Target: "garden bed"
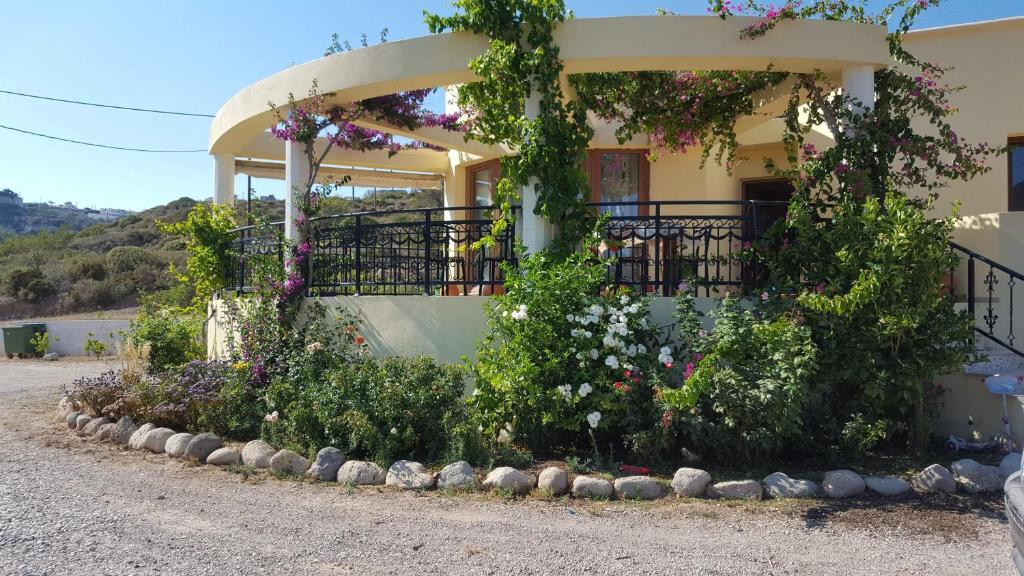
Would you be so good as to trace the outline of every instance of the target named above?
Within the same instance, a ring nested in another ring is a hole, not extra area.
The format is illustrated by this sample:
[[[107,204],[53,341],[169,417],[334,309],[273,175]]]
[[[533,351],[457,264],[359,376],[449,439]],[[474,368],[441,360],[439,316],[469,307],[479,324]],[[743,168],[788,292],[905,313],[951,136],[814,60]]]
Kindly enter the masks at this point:
[[[268,477],[330,485],[425,492],[436,491],[444,495],[558,502],[586,508],[617,500],[650,506],[669,501],[701,503],[702,507],[682,509],[711,518],[740,506],[743,510],[764,509],[791,517],[801,517],[808,527],[839,523],[870,530],[893,526],[915,534],[933,534],[950,541],[974,536],[971,525],[953,521],[949,511],[1001,520],[1000,488],[1005,473],[1019,464],[1019,456],[1008,456],[995,468],[962,459],[950,464],[955,474],[938,464],[923,466],[923,462],[893,459],[887,469],[876,464],[870,468],[872,473],[917,470],[901,493],[882,494],[863,485],[849,486],[862,476],[848,471],[807,472],[799,475],[812,489],[793,499],[779,492],[781,486],[768,477],[761,481],[728,480],[745,476],[734,471],[681,468],[673,477],[638,474],[636,470],[584,470],[578,461],[538,461],[520,470],[501,466],[485,473],[463,462],[430,468],[402,459],[385,468],[369,461],[347,461],[339,450],[326,448],[312,462],[289,450],[278,450],[261,440],[225,443],[212,434],[180,434],[148,424],[137,428],[128,416],[116,423],[80,412],[65,398],[58,407],[57,419],[81,437],[135,450],[169,454],[168,458],[179,458],[185,466],[212,464],[256,482]],[[986,472],[998,471],[1000,484],[983,484]],[[172,448],[174,437],[189,436],[183,448]],[[204,448],[192,450],[202,437]],[[956,477],[952,486],[943,481]]]

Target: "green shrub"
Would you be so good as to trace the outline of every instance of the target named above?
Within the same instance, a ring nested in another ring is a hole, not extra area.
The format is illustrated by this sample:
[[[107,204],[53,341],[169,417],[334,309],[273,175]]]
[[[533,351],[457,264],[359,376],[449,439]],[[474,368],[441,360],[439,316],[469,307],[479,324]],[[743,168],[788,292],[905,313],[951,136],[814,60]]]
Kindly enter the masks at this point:
[[[913,422],[910,426],[888,435],[886,441],[923,448],[928,426],[928,385],[938,376],[959,370],[974,352],[973,318],[967,311],[957,311],[942,281],[958,262],[948,246],[954,218],[934,219],[929,215],[934,201],[910,199],[891,190],[881,200],[871,197],[861,201],[846,197],[833,208],[831,221],[823,222],[813,217],[812,208],[798,201],[791,206],[788,221],[789,249],[779,251],[769,258],[773,280],[799,294],[795,306],[813,332],[823,368],[811,393],[821,399],[818,409],[808,415],[808,430],[820,445],[839,446],[848,442],[842,437],[846,423],[857,413],[867,422]]]
[[[4,286],[6,294],[16,299],[28,302],[35,303],[54,293],[54,286],[44,278],[42,271],[37,267],[30,268],[17,268],[8,272]]]
[[[89,332],[83,346],[83,350],[86,354],[95,356],[97,359],[107,352],[108,347],[107,344],[95,338],[94,333]]]
[[[150,347],[150,373],[161,373],[182,365],[190,361],[205,357],[205,350],[202,344],[202,319],[193,313],[182,309],[166,308],[158,309],[144,303],[137,317],[132,322],[128,337],[136,344],[148,343]]]
[[[102,308],[108,307],[119,301],[133,292],[134,286],[130,283],[111,277],[100,281],[89,279],[84,279],[77,282],[71,287],[68,297],[75,308],[79,309]]]
[[[157,258],[146,249],[136,246],[118,246],[110,250],[106,255],[106,264],[108,269],[114,274],[121,273],[131,273],[141,266],[158,266],[161,264]]]
[[[310,456],[324,446],[336,446],[352,454],[384,462],[400,458],[414,458],[433,462],[446,454],[452,431],[465,421],[465,412],[463,372],[459,367],[435,363],[430,358],[367,357],[355,363],[338,365],[319,379],[311,381],[285,377],[276,379],[268,390],[268,411],[277,412],[279,420],[264,424],[264,436],[272,442],[293,447]]]
[[[737,298],[728,295],[717,309],[715,328],[704,342],[696,345],[697,363],[687,366],[682,387],[662,389],[662,398],[683,430],[703,452],[717,458],[739,458],[746,462],[761,462],[777,453],[800,435],[803,411],[810,381],[816,370],[816,349],[811,340],[810,330],[788,315],[761,317],[758,311],[743,308]]]
[[[105,279],[107,275],[106,258],[102,256],[94,254],[85,254],[77,257],[68,262],[67,269],[67,273],[73,281],[85,279],[95,280],[99,281]]]

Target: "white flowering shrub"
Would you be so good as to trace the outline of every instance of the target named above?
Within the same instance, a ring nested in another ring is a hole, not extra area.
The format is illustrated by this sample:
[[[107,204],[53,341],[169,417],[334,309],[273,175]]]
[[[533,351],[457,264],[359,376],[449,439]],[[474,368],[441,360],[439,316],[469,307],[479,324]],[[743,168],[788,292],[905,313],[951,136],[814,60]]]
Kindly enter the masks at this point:
[[[636,445],[655,445],[649,438],[637,444],[637,434],[661,434],[661,409],[655,394],[675,360],[672,349],[658,341],[659,330],[648,319],[649,299],[624,292],[600,295],[601,285],[606,278],[607,264],[595,260],[585,251],[557,262],[544,252],[521,259],[519,269],[506,271],[506,294],[496,298],[488,313],[489,329],[479,347],[474,367],[476,382],[471,402],[486,436],[493,439],[504,433],[539,454],[591,445],[590,432],[603,445],[624,442],[627,453]]]

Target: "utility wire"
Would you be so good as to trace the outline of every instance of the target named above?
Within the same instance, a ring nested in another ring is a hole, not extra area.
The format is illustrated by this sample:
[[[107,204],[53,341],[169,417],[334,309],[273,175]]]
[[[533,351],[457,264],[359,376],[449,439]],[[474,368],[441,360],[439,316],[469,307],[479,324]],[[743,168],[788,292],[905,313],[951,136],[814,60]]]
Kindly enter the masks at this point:
[[[49,135],[16,128],[0,124],[0,129],[4,129],[16,132],[35,136],[64,142],[100,148],[124,151],[128,151],[150,153],[192,153],[207,152],[207,149],[179,150],[164,150],[123,147],[86,142]]]
[[[195,117],[214,118],[214,115],[150,109],[133,107],[111,105],[50,97],[6,90],[0,90],[0,93],[30,98],[88,106],[151,113]]]

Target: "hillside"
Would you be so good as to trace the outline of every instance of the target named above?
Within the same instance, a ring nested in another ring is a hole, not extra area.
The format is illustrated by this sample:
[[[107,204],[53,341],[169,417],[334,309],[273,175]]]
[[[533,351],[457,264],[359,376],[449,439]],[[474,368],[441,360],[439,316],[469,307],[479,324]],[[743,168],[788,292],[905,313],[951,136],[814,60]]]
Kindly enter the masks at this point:
[[[0,320],[63,315],[89,311],[124,309],[137,305],[140,293],[161,293],[167,298],[184,303],[192,296],[184,292],[169,272],[170,265],[183,266],[186,256],[182,241],[163,234],[155,223],[182,221],[197,202],[186,197],[167,204],[109,222],[91,224],[79,230],[71,226],[25,234],[0,235]],[[388,190],[363,198],[329,198],[324,201],[325,214],[359,211],[432,207],[442,205],[439,191],[394,191]],[[253,201],[253,221],[279,221],[283,219],[283,201]],[[246,202],[236,204],[239,224],[246,224]]]
[[[60,205],[49,203],[38,203],[24,202],[20,196],[9,189],[2,189],[0,193],[0,238],[16,234],[27,234],[64,228],[75,230],[81,230],[98,222],[113,220],[115,216],[121,216],[128,211],[97,210],[86,208],[80,208],[70,203]]]

